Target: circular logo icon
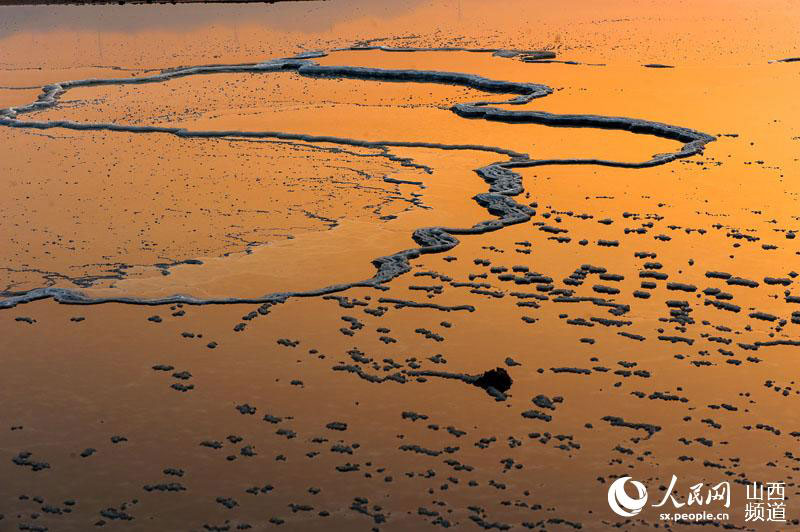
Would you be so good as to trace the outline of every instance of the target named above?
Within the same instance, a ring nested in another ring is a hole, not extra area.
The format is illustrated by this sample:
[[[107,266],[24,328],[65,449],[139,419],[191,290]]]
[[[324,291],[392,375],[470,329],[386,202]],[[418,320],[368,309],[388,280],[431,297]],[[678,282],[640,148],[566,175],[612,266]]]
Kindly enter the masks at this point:
[[[635,499],[631,497],[625,492],[625,483],[632,478],[627,476],[619,478],[610,485],[608,492],[608,503],[611,509],[617,514],[624,517],[632,517],[638,514],[647,502],[648,494],[644,485],[640,482],[631,480],[631,484],[636,488],[638,495]]]

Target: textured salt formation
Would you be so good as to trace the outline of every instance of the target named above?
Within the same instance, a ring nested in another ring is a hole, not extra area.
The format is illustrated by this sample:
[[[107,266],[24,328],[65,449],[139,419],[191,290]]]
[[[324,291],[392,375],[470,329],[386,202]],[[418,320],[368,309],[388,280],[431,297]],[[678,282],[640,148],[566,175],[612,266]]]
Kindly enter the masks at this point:
[[[496,218],[481,222],[469,228],[433,227],[417,229],[412,236],[419,247],[372,260],[378,272],[371,279],[343,283],[308,291],[279,293],[250,298],[200,298],[184,295],[155,299],[145,299],[125,296],[93,298],[76,291],[60,288],[40,288],[21,293],[4,293],[0,308],[12,308],[18,304],[49,298],[61,303],[80,304],[120,303],[154,305],[178,303],[199,304],[259,303],[285,301],[288,297],[307,297],[329,294],[355,287],[381,288],[383,284],[409,271],[409,261],[423,254],[448,251],[458,244],[457,235],[478,235],[531,220],[532,209],[511,199],[523,192],[521,177],[511,169],[552,165],[594,165],[629,168],[647,168],[698,154],[714,137],[691,129],[639,119],[582,114],[556,114],[538,111],[515,111],[496,108],[493,104],[521,105],[552,93],[552,89],[542,84],[499,81],[464,73],[412,70],[398,70],[345,66],[322,66],[310,59],[326,56],[327,52],[309,52],[292,58],[234,65],[207,65],[166,70],[152,76],[105,79],[85,79],[44,86],[36,102],[27,105],[0,110],[0,126],[43,130],[57,128],[77,130],[172,134],[182,138],[226,138],[294,140],[373,148],[385,151],[392,147],[411,147],[444,150],[473,150],[507,155],[508,159],[475,170],[490,185],[489,192],[476,195],[473,199]],[[655,155],[647,161],[630,163],[598,159],[530,159],[527,155],[496,147],[473,145],[453,145],[419,142],[371,141],[334,137],[262,131],[193,131],[176,127],[123,125],[111,123],[81,123],[70,121],[26,121],[21,118],[24,114],[53,107],[66,92],[73,88],[109,85],[160,83],[180,77],[218,73],[266,73],[292,70],[307,77],[446,84],[463,86],[489,93],[514,94],[518,96],[505,100],[454,104],[451,111],[465,118],[489,120],[510,123],[527,123],[558,127],[580,127],[620,130],[683,142],[682,148],[675,152]],[[518,52],[494,49],[469,49],[475,52],[490,52],[503,57],[512,57],[524,53],[526,57],[537,56],[535,51]],[[464,51],[464,48],[412,49],[374,47],[382,51]],[[551,52],[542,52],[541,59],[551,58]]]
[[[524,175],[535,198],[514,197],[538,212],[530,221],[460,243],[446,263],[443,255],[427,255],[413,261],[415,275],[433,271],[431,291],[414,290],[422,282],[409,274],[388,284],[392,301],[422,300],[425,307],[412,308],[378,300],[373,289],[353,289],[343,296],[290,301],[259,321],[267,310],[217,306],[190,310],[192,325],[160,308],[161,324],[145,322],[154,309],[119,305],[85,309],[86,323],[65,325],[74,311],[45,301],[25,307],[34,324],[8,322],[7,385],[20,396],[4,399],[12,431],[3,431],[7,449],[1,528],[137,528],[230,530],[281,527],[410,530],[428,527],[557,530],[687,528],[688,522],[664,526],[650,507],[632,520],[615,516],[604,502],[609,483],[626,474],[646,483],[652,505],[665,495],[671,474],[680,477],[675,494],[684,503],[690,485],[731,481],[733,521],[694,523],[715,528],[759,528],[743,522],[744,486],[752,481],[786,480],[788,523],[773,528],[797,528],[797,443],[800,433],[791,409],[799,391],[790,369],[796,355],[789,314],[800,300],[792,286],[765,280],[793,279],[792,248],[775,260],[757,239],[787,241],[755,221],[773,213],[744,216],[734,206],[710,207],[702,202],[735,180],[736,171],[704,172],[712,163],[696,158],[687,164],[640,172],[549,167],[539,175]],[[509,355],[522,362],[507,400],[501,403],[445,374],[471,376],[500,364]],[[702,116],[714,83],[693,78],[653,93],[666,97],[693,87],[666,115],[697,114],[697,123],[715,123]],[[79,401],[103,405],[102,419],[76,420],[77,436],[59,430],[48,396],[61,389],[56,417],[82,410]],[[199,392],[179,393],[169,387],[172,372],[190,371]],[[727,87],[751,76],[749,70],[711,70]],[[708,218],[693,219],[686,206],[719,216],[720,226],[690,231]],[[195,334],[221,339],[220,350],[210,354]],[[738,314],[703,305],[704,300],[737,303]],[[736,128],[749,143],[756,128],[736,117]],[[619,288],[621,294],[599,297],[591,289],[596,284]],[[50,349],[41,350],[41,337],[53,329],[59,332]],[[658,77],[693,69],[655,72],[639,67],[631,70]],[[112,447],[108,437],[119,432],[132,442]],[[669,290],[667,282],[696,286],[697,292]],[[241,415],[235,405],[252,405],[259,415]],[[589,330],[593,343],[579,343],[575,332]],[[626,299],[640,285],[648,301]],[[150,370],[153,363],[175,366],[167,374]],[[382,345],[373,331],[393,336],[395,343]],[[464,302],[477,310],[441,313]],[[779,318],[773,322],[748,317],[759,311]],[[447,337],[441,343],[415,331],[424,330]],[[343,312],[356,321],[343,320],[352,337],[340,334]],[[731,272],[721,279],[703,276],[709,270]],[[587,80],[591,103],[604,103]],[[36,472],[26,462],[47,463],[50,467]],[[617,335],[627,331],[639,338],[635,344]],[[411,377],[407,369],[442,374]],[[85,460],[79,453],[91,447],[99,451]],[[762,144],[757,158],[774,158]],[[694,342],[659,340],[657,336],[686,338]],[[732,277],[760,284],[727,284]],[[240,318],[247,331],[230,332]],[[723,158],[731,146],[718,142]],[[60,375],[48,379],[49,365]],[[781,223],[796,232],[795,221]],[[734,254],[756,264],[732,260]],[[99,348],[85,349],[87,338]]]
[[[512,58],[522,56],[536,60],[542,60],[553,59],[557,56],[555,52],[547,50],[522,50],[508,49],[486,48],[452,47],[398,47],[378,45],[371,45],[368,42],[364,43],[359,43],[354,46],[335,49],[331,51],[372,51],[376,50],[388,52],[461,52],[484,53],[490,53],[495,56],[506,58]]]

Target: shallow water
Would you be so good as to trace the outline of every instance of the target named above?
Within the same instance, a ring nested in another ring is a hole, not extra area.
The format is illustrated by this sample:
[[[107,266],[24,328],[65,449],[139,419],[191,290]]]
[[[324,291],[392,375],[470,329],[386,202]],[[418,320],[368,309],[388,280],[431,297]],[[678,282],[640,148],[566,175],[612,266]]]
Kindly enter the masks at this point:
[[[0,7],[0,109],[19,108],[36,100],[45,85],[92,78],[141,79],[196,66],[257,64],[318,50],[302,61],[347,68],[334,77],[316,77],[295,67],[276,72],[241,65],[146,83],[116,83],[69,88],[50,107],[0,116],[0,249],[2,361],[0,435],[0,529],[86,530],[97,526],[135,530],[336,529],[414,530],[430,526],[532,529],[683,528],[697,523],[666,523],[654,507],[677,474],[676,497],[685,504],[690,485],[730,482],[731,504],[686,505],[680,510],[730,513],[707,524],[769,530],[797,528],[797,444],[800,432],[794,369],[800,319],[796,300],[798,168],[798,64],[768,61],[797,55],[795,30],[800,12],[792,2],[686,4],[622,2],[609,7],[575,0],[555,10],[542,3],[515,2],[496,10],[479,3],[306,2],[259,5]],[[531,112],[612,117],[648,120],[647,134],[594,127],[554,127],[552,114],[533,124],[463,117],[450,107],[478,100],[520,116]],[[474,85],[387,80],[385,69],[463,73],[494,80],[547,85],[554,93],[522,103]],[[745,485],[756,481],[785,483],[786,523],[748,520]],[[610,511],[608,485],[623,475],[645,483],[651,500],[641,514],[628,518]],[[470,380],[497,366],[506,369],[514,384],[493,396]],[[552,50],[563,63],[530,63],[523,55],[442,49]],[[500,184],[487,183],[475,170],[488,167],[513,172]],[[415,230],[448,227],[459,243],[440,233]]]

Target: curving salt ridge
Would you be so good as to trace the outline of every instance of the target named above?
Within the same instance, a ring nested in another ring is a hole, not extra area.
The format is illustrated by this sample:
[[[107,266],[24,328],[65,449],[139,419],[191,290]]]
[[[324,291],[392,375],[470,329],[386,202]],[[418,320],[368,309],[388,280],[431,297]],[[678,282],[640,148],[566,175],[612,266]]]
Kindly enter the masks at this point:
[[[365,44],[341,48],[334,49],[333,52],[342,51],[371,51],[394,52],[460,52],[483,53],[491,53],[496,56],[506,58],[512,58],[521,56],[535,60],[542,60],[553,59],[557,56],[555,52],[548,50],[525,50],[494,48],[445,47],[400,47],[377,45],[369,45]]]
[[[639,119],[593,115],[555,114],[539,111],[516,111],[492,107],[493,104],[521,105],[553,93],[552,89],[542,84],[494,80],[466,73],[414,70],[395,70],[348,66],[322,66],[310,59],[326,56],[327,52],[311,52],[291,58],[244,64],[194,66],[161,71],[155,75],[135,78],[87,79],[45,85],[36,102],[18,107],[0,109],[0,126],[36,129],[64,128],[68,129],[170,134],[185,138],[266,138],[335,144],[387,150],[391,147],[414,147],[447,150],[475,150],[505,155],[508,159],[474,170],[489,186],[489,191],[472,198],[495,217],[468,227],[430,227],[417,229],[412,236],[418,247],[404,250],[371,261],[377,270],[374,276],[362,281],[341,283],[313,290],[275,293],[249,298],[200,298],[181,294],[155,299],[128,297],[91,297],[79,291],[51,287],[35,289],[22,293],[3,292],[0,309],[47,298],[66,304],[89,304],[120,303],[152,306],[181,303],[192,305],[217,304],[253,304],[282,302],[291,297],[314,297],[342,291],[355,287],[368,287],[387,290],[384,284],[411,270],[410,261],[422,254],[445,252],[460,243],[455,235],[478,235],[531,220],[532,209],[512,199],[523,192],[522,178],[512,168],[552,165],[598,165],[631,168],[651,167],[698,154],[714,137],[692,129]],[[463,118],[490,120],[508,123],[527,123],[558,127],[583,127],[618,130],[650,135],[682,142],[682,147],[676,152],[655,155],[649,160],[634,163],[595,159],[531,159],[528,155],[499,147],[465,144],[445,144],[422,142],[376,141],[269,131],[198,131],[162,126],[139,126],[108,123],[81,123],[70,121],[27,121],[20,118],[24,114],[53,107],[61,96],[72,88],[105,85],[121,85],[164,82],[179,77],[219,73],[266,73],[292,70],[302,76],[317,78],[345,78],[388,82],[435,83],[463,86],[488,93],[517,95],[509,99],[455,104],[450,110]],[[504,57],[537,52],[492,49],[352,47],[385,51],[463,51],[488,52]]]

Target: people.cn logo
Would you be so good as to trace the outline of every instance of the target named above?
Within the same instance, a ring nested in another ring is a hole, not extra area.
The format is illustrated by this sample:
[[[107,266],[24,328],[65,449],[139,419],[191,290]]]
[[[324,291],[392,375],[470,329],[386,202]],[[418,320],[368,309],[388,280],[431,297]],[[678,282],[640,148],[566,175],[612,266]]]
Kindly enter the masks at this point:
[[[608,503],[611,509],[617,514],[623,517],[632,517],[638,514],[645,505],[648,498],[648,494],[644,485],[640,482],[631,480],[631,484],[636,488],[638,494],[638,498],[633,498],[628,495],[625,490],[625,483],[632,478],[627,476],[619,478],[610,485],[608,492]]]

